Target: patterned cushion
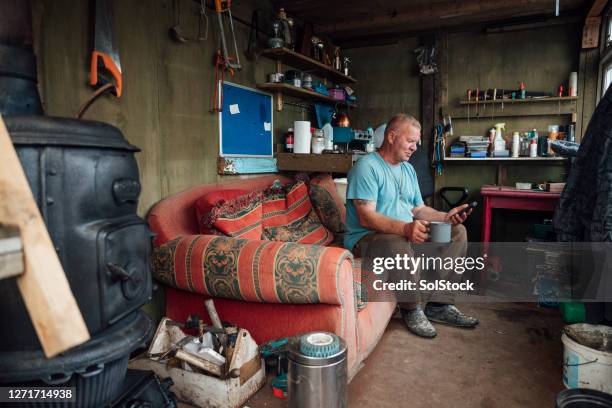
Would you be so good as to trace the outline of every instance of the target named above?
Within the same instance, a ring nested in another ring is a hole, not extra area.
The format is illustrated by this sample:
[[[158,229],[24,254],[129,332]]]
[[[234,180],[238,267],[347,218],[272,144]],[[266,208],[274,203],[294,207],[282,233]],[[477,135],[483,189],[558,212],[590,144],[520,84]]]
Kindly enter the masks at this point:
[[[211,210],[221,203],[230,200],[234,199],[249,193],[249,191],[242,189],[228,189],[226,190],[218,190],[207,193],[198,199],[195,203],[195,208],[199,231],[202,234],[223,235],[223,233],[206,222],[210,214]]]
[[[346,232],[346,227],[342,220],[342,217],[338,207],[329,192],[324,188],[315,184],[311,184],[309,190],[309,195],[313,206],[322,224],[334,234],[342,234]]]
[[[164,284],[181,289],[212,296],[253,302],[302,304],[309,303],[343,304],[339,287],[342,266],[346,260],[352,261],[352,255],[348,250],[312,245],[244,239],[206,235],[187,235],[168,242],[154,249],[152,263],[154,276]]]
[[[333,241],[334,235],[322,225],[312,206],[308,194],[308,190],[304,182],[300,181],[295,184],[279,188],[273,187],[264,192],[263,211],[263,239],[275,241],[294,242],[308,244],[326,245]]]
[[[261,239],[262,228],[261,225],[262,207],[261,202],[261,193],[253,192],[235,198],[231,200],[221,200],[211,209],[207,216],[202,217],[201,224],[206,228],[215,229],[229,237]]]
[[[346,216],[346,209],[342,199],[337,192],[335,184],[330,173],[320,173],[310,179],[309,186],[310,197],[314,207],[323,224],[334,233],[343,233],[346,229],[344,224]]]

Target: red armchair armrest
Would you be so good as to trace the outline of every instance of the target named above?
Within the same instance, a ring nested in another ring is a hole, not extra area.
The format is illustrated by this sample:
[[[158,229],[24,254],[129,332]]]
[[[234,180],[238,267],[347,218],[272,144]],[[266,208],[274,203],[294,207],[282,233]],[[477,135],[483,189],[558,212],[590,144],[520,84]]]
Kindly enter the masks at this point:
[[[342,287],[346,287],[346,282],[353,284],[352,267],[343,267],[344,263],[352,264],[353,258],[350,252],[340,248],[284,242],[252,240],[210,235],[187,235],[167,242],[156,248],[153,254],[153,274],[158,280],[167,285],[181,289],[210,296],[254,302],[303,304],[314,303],[322,303],[334,305],[344,305]]]

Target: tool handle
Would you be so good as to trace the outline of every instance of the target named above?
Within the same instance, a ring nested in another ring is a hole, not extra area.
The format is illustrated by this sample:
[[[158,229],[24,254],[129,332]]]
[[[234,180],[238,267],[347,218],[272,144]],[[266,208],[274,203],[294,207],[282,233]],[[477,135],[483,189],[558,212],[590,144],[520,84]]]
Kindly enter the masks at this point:
[[[205,301],[205,306],[209,315],[211,319],[211,321],[214,327],[219,329],[223,329],[223,326],[214,305],[214,301],[211,299],[209,299]]]
[[[464,201],[468,196],[469,191],[467,187],[442,187],[439,193],[442,198],[450,208],[454,208]],[[460,192],[461,196],[458,200],[452,201],[447,195],[448,192]]]
[[[112,76],[115,80],[115,94],[120,98],[122,91],[122,75],[120,70],[113,60],[110,55],[97,51],[93,51],[92,53],[90,69],[90,84],[93,86],[98,85],[99,81],[98,76],[98,68],[101,66],[105,68]],[[98,63],[101,58],[101,64]]]
[[[231,0],[215,0],[215,9],[217,13],[228,11],[231,7]]]

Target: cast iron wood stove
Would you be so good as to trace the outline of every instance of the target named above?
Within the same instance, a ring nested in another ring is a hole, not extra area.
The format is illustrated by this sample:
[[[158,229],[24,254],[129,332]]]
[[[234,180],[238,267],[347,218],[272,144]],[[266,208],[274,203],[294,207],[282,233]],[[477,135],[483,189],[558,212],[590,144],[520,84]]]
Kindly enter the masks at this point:
[[[116,127],[100,122],[41,116],[41,106],[36,87],[36,60],[27,42],[31,37],[29,2],[9,2],[2,6],[5,19],[0,15],[0,109],[32,190],[91,336],[92,340],[50,359],[45,358],[16,284],[16,278],[0,280],[0,316],[3,334],[0,338],[0,384],[77,386],[77,402],[65,406],[92,407],[104,406],[117,397],[125,378],[130,353],[146,344],[153,331],[153,323],[139,308],[150,300],[152,284],[149,262],[151,247],[151,234],[146,223],[136,213],[140,189],[139,173],[134,154],[140,150],[129,144]],[[14,24],[15,16],[24,16],[21,24]]]

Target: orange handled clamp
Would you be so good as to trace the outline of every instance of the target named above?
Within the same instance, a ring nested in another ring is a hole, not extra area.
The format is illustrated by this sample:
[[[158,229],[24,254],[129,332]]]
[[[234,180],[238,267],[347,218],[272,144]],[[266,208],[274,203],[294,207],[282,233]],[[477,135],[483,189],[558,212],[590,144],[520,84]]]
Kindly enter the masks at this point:
[[[215,8],[216,12],[223,12],[228,11],[231,7],[231,0],[215,0]]]
[[[91,56],[90,73],[90,84],[93,86],[101,86],[111,82],[111,77],[114,81],[114,94],[120,98],[122,91],[122,77],[121,66],[119,56],[113,40],[112,23],[112,13],[110,0],[96,0],[94,49]],[[99,70],[106,70],[110,77],[101,71]]]

